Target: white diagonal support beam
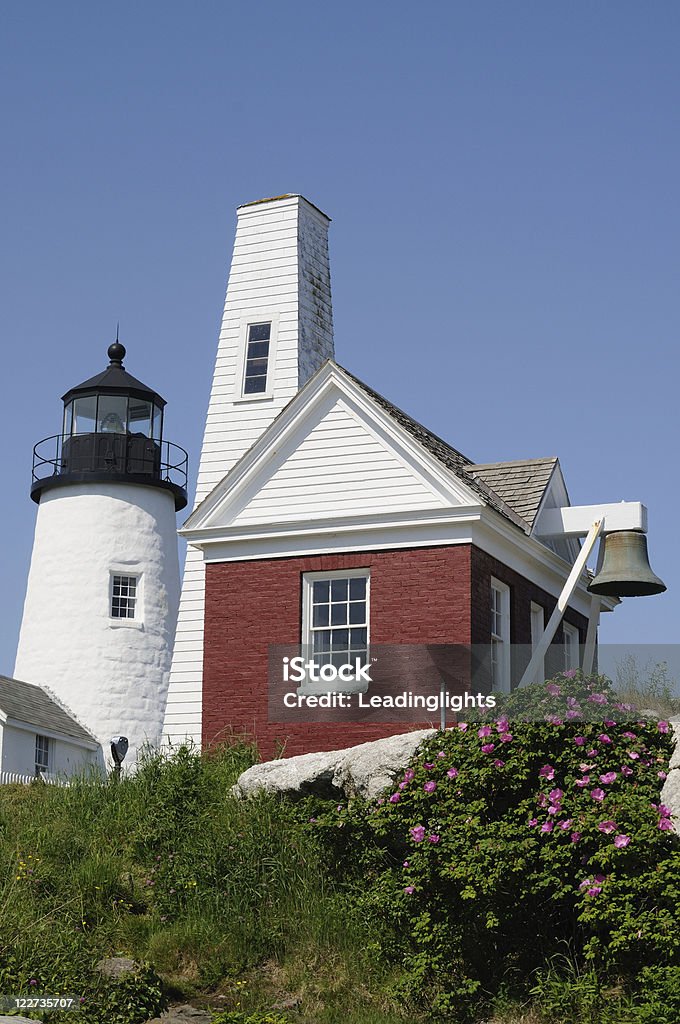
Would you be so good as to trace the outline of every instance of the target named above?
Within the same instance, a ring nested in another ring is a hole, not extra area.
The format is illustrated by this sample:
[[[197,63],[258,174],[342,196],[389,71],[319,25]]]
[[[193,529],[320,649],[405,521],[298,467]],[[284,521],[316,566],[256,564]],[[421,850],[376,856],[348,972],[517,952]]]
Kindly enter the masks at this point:
[[[532,682],[541,663],[553,639],[562,618],[586,565],[587,560],[603,528],[603,519],[593,522],[577,558],[568,577],[544,632],[533,653],[530,661],[520,681],[519,686],[527,685]]]

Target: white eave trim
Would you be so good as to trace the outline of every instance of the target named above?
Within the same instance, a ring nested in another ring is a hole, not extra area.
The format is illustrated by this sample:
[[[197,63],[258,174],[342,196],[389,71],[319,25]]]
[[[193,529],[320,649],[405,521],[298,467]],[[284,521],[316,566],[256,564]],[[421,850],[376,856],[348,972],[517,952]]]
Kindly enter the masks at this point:
[[[66,742],[76,746],[85,748],[94,752],[99,749],[100,744],[93,739],[90,742],[82,738],[74,737],[62,732],[58,732],[47,728],[42,725],[29,723],[12,717],[4,716],[3,726],[5,725],[35,734],[42,735],[57,741]]]
[[[377,437],[390,446],[406,467],[421,474],[426,482],[442,499],[467,508],[479,506],[479,497],[473,488],[418,443],[407,430],[398,423],[332,361],[327,361],[297,394],[255,443],[193,511],[180,532],[188,538],[190,533],[208,528],[213,515],[219,515],[234,504],[286,441],[313,411],[320,404],[335,391],[360,413],[365,426],[372,427]],[[408,461],[400,452],[408,453]],[[229,527],[219,527],[225,533]]]

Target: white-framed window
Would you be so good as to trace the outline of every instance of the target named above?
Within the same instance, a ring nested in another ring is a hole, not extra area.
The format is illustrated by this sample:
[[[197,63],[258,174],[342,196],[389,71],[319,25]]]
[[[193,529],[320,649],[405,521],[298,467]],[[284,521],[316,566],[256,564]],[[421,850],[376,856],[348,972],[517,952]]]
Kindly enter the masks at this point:
[[[563,638],[564,670],[578,669],[580,660],[579,656],[580,652],[579,649],[580,641],[579,630],[575,627],[568,623],[563,622]]]
[[[533,653],[543,635],[545,628],[545,614],[543,606],[531,601],[530,608],[531,638],[531,648]],[[544,682],[545,678],[545,658],[542,658],[538,666],[534,682]]]
[[[358,659],[363,666],[367,663],[369,656],[370,628],[370,573],[368,568],[327,572],[306,573],[303,577],[303,618],[302,641],[306,656],[313,660],[316,666],[332,665],[338,668],[348,664],[354,665]]]
[[[492,577],[490,590],[491,612],[491,678],[493,691],[509,692],[511,687],[510,671],[511,667],[510,654],[510,590],[507,585]]]
[[[269,368],[271,333],[271,322],[251,324],[248,327],[244,373],[243,392],[244,396],[266,393]]]
[[[139,576],[112,572],[111,576],[110,589],[110,618],[120,620],[135,620],[138,616]]]
[[[35,774],[38,775],[43,771],[48,771],[50,766],[50,750],[51,744],[49,738],[41,735],[36,735],[35,740]]]
[[[271,398],[273,393],[275,359],[278,330],[278,314],[263,312],[261,316],[255,315],[242,319],[239,334],[239,351],[236,380],[235,399],[238,402],[252,401]]]

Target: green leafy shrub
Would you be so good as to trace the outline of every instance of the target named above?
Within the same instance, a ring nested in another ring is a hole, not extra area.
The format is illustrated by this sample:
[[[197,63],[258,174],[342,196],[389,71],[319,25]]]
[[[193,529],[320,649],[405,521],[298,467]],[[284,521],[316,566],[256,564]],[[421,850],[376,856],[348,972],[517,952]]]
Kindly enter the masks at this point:
[[[493,720],[461,724],[427,742],[391,794],[371,806],[357,804],[316,818],[332,852],[334,869],[352,885],[357,906],[372,919],[384,921],[384,949],[404,967],[403,995],[428,1002],[436,1014],[463,1017],[478,999],[505,989],[526,992],[527,979],[567,945],[584,979],[595,975],[602,986],[623,979],[632,985],[642,966],[672,967],[680,951],[677,909],[680,898],[680,846],[659,795],[672,747],[668,723],[640,721],[631,707],[620,703],[604,678],[586,680],[571,672],[548,683],[526,688],[508,697]],[[355,849],[362,851],[348,870]]]

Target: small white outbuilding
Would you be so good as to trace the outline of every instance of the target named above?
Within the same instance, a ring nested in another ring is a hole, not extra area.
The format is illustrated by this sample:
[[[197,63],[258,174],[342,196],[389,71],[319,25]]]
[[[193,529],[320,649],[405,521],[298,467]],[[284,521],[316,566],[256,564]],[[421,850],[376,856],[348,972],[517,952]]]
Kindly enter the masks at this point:
[[[0,676],[0,782],[24,781],[30,777],[64,777],[103,767],[102,749],[97,740],[46,687]]]

